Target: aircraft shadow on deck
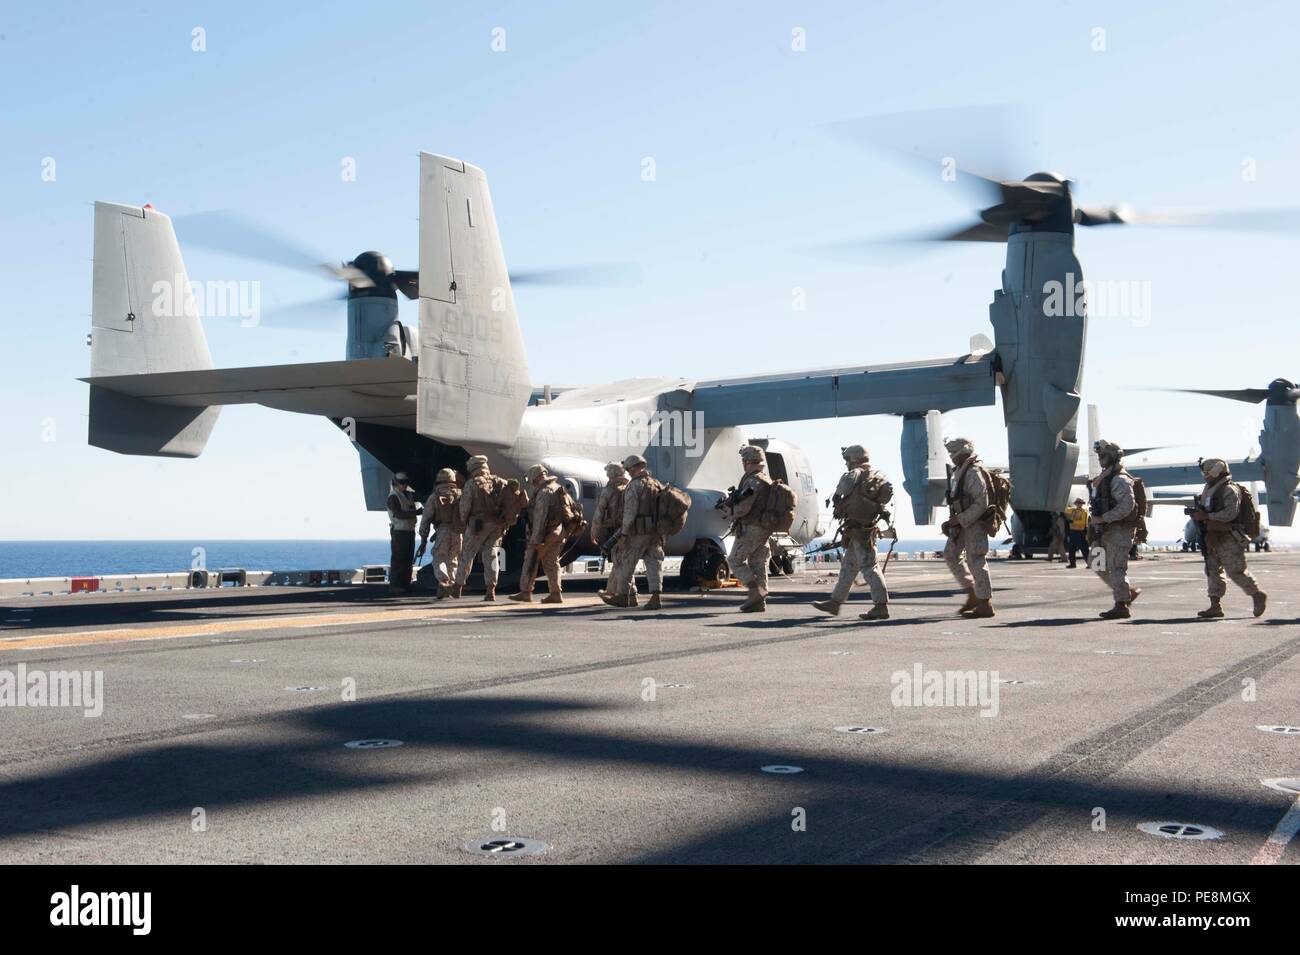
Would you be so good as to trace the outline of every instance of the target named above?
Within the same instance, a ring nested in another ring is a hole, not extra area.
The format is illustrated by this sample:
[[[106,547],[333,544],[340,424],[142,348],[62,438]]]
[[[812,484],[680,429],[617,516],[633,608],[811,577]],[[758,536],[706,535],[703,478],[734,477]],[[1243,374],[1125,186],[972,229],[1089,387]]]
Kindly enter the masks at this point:
[[[214,831],[194,838],[219,841],[221,812],[259,803],[453,783],[463,778],[465,770],[429,770],[413,784],[408,757],[414,748],[482,753],[488,758],[515,755],[563,760],[563,774],[573,779],[573,763],[638,770],[699,770],[721,786],[725,777],[757,781],[760,765],[792,761],[806,770],[793,778],[774,777],[761,805],[741,821],[640,855],[634,862],[904,862],[926,846],[931,861],[964,861],[1050,815],[1063,817],[1081,840],[1104,840],[1105,834],[1091,832],[1092,807],[1104,806],[1116,826],[1129,827],[1128,818],[1198,818],[1230,829],[1236,839],[1263,840],[1277,819],[1277,805],[1264,791],[1246,799],[1168,790],[1168,784],[1148,786],[1111,779],[1096,781],[1063,775],[1007,775],[978,768],[926,765],[860,750],[855,757],[835,757],[686,739],[671,741],[547,726],[542,721],[617,710],[576,700],[407,698],[316,707],[270,718],[260,726],[316,734],[317,740],[235,746],[173,741],[81,764],[72,769],[0,782],[0,839],[156,817],[187,827],[193,807],[204,806]],[[341,744],[359,738],[401,738],[406,747],[385,752],[349,753]],[[528,832],[530,836],[578,846],[583,833]],[[804,807],[810,822],[806,832],[791,831],[792,806]],[[937,819],[918,794],[933,795],[933,805],[959,806]],[[475,833],[445,832],[441,842],[450,849]],[[276,847],[263,843],[248,853],[275,858]]]

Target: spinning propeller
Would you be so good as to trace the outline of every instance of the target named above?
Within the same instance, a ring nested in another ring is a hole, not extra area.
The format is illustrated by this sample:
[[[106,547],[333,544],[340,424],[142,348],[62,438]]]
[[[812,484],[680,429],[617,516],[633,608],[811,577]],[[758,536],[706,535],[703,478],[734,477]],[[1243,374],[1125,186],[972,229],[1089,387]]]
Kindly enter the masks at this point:
[[[1300,232],[1300,209],[1217,212],[1166,210],[1137,211],[1127,206],[1082,206],[1074,203],[1074,181],[1053,172],[1037,172],[1024,177],[1012,171],[1034,167],[1024,154],[1038,145],[1035,112],[1024,107],[987,106],[914,112],[854,119],[832,124],[831,129],[846,140],[880,149],[927,166],[944,181],[954,182],[975,194],[977,219],[944,231],[904,237],[854,240],[821,247],[822,251],[849,252],[889,241],[969,241],[1004,242],[1014,231],[1071,231],[1072,226],[1090,227],[1120,225],[1215,228],[1260,231]]]
[[[173,221],[179,236],[186,243],[347,283],[347,290],[341,294],[301,303],[277,310],[277,316],[289,319],[353,297],[379,296],[394,297],[399,293],[412,300],[419,297],[419,271],[395,269],[386,255],[376,251],[363,252],[350,261],[334,264],[318,253],[247,218],[231,212],[211,211],[177,217]],[[511,285],[587,287],[596,288],[630,288],[640,284],[640,269],[633,263],[608,264],[511,272]],[[273,324],[301,324],[297,320]]]

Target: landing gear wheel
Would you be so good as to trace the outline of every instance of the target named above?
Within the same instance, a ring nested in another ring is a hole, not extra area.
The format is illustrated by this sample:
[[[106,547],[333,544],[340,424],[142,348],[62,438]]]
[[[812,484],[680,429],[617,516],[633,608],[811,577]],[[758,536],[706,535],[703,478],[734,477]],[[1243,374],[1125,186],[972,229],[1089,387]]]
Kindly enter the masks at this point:
[[[728,561],[725,555],[718,553],[714,553],[705,558],[701,578],[701,585],[707,588],[714,588],[721,587],[731,577],[731,573]]]

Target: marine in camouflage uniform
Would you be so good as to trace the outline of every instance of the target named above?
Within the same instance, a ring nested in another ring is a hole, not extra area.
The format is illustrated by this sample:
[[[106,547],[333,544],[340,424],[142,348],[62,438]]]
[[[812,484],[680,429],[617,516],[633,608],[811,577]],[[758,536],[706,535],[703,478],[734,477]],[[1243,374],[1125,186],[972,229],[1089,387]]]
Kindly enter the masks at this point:
[[[521,568],[520,590],[509,599],[522,602],[531,602],[533,586],[539,569],[547,578],[548,594],[540,603],[549,604],[562,603],[562,588],[559,562],[566,540],[563,524],[563,493],[557,480],[541,465],[533,465],[526,474],[531,488],[529,536]]]
[[[434,535],[434,547],[431,561],[438,586],[437,599],[443,599],[451,596],[451,587],[455,580],[463,537],[463,526],[460,520],[460,505],[461,491],[457,483],[455,471],[449,468],[440,470],[436,475],[434,491],[427,500],[419,527],[420,553],[424,552],[431,530]]]
[[[765,612],[768,589],[768,564],[770,557],[770,531],[759,523],[758,518],[764,510],[771,481],[765,472],[765,452],[756,446],[748,445],[739,450],[745,473],[737,487],[735,496],[722,507],[723,514],[732,520],[733,545],[728,559],[732,574],[748,591],[748,597],[738,609],[742,612]]]
[[[498,573],[495,561],[495,551],[507,529],[498,521],[490,521],[486,517],[492,486],[492,477],[486,456],[474,455],[466,462],[470,477],[460,500],[460,518],[465,529],[462,557],[450,596],[460,597],[477,555],[482,563],[485,586],[485,601],[494,602]]]
[[[1133,480],[1124,469],[1121,462],[1123,451],[1117,444],[1099,439],[1093,446],[1103,470],[1091,481],[1092,511],[1090,523],[1094,529],[1094,539],[1089,555],[1089,562],[1100,578],[1111,588],[1115,606],[1099,615],[1104,619],[1127,619],[1131,617],[1130,605],[1142,591],[1130,586],[1127,575],[1127,567],[1141,515],[1137,511]]]
[[[1232,481],[1228,465],[1223,459],[1210,458],[1202,460],[1201,469],[1207,483],[1198,497],[1198,507],[1192,517],[1203,525],[1204,556],[1210,606],[1197,614],[1204,619],[1224,617],[1221,601],[1226,592],[1225,574],[1253,600],[1253,616],[1260,617],[1265,612],[1267,597],[1247,568],[1246,551],[1250,542],[1237,525],[1242,504],[1240,488]]]
[[[612,460],[605,467],[607,482],[597,500],[592,523],[592,537],[603,553],[610,540],[616,536],[608,556],[610,571],[605,587],[599,592],[613,596],[615,592],[614,566],[618,563],[618,556],[625,543],[620,532],[623,520],[624,492],[629,482],[624,464]],[[635,594],[635,580],[630,587],[630,593]]]
[[[889,615],[887,585],[879,569],[876,549],[879,527],[877,522],[864,523],[845,517],[841,525],[843,552],[838,580],[829,599],[812,603],[816,609],[837,616],[842,605],[848,598],[857,574],[862,573],[868,582],[874,605],[871,611],[859,616],[865,620],[887,619]],[[837,486],[833,499],[840,514],[851,494],[867,494],[867,499],[874,500],[877,495],[889,498],[893,489],[882,473],[869,468],[869,455],[861,445],[852,445],[843,450],[846,469]],[[889,495],[879,494],[884,487],[889,489]]]
[[[949,480],[948,497],[950,516],[941,529],[948,539],[944,549],[944,560],[953,577],[966,593],[965,603],[958,611],[959,615],[983,618],[995,616],[991,601],[991,582],[987,566],[990,509],[993,505],[990,485],[972,443],[962,437],[946,442],[945,446],[955,467]]]
[[[631,478],[623,494],[623,512],[621,518],[621,542],[616,550],[612,579],[614,586],[613,595],[601,594],[601,599],[608,604],[623,608],[638,606],[634,585],[635,570],[639,562],[644,561],[650,597],[643,609],[656,610],[661,608],[663,549],[663,539],[655,530],[655,501],[649,485],[652,476],[643,457],[635,454],[627,457],[623,463]]]

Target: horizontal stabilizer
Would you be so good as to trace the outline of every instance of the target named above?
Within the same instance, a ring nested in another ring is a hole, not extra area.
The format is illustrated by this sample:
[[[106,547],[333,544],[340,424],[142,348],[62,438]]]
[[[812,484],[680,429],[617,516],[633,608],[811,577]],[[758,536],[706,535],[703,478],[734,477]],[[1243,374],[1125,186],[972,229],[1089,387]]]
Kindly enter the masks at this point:
[[[231,404],[258,404],[281,410],[397,426],[414,426],[417,379],[414,363],[398,357],[359,360],[95,377],[84,379],[98,389],[159,406],[190,409]]]

